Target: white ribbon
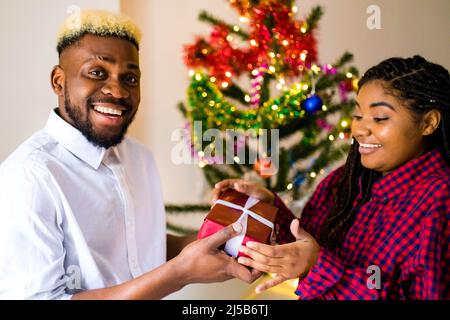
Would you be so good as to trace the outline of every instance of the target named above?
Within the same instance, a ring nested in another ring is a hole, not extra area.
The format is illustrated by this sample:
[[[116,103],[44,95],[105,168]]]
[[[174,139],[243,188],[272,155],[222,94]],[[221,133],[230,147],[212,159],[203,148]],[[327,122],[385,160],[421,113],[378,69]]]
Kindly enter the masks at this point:
[[[272,229],[274,228],[274,224],[270,221],[259,215],[249,210],[252,207],[257,204],[259,200],[253,197],[249,197],[246,202],[244,206],[237,205],[233,203],[226,201],[218,199],[215,203],[215,205],[219,204],[235,209],[242,211],[241,216],[236,221],[241,223],[242,227],[242,231],[239,235],[234,237],[228,241],[225,245],[225,251],[233,257],[237,257],[239,250],[239,246],[241,245],[246,234],[248,217],[249,216],[264,224]]]

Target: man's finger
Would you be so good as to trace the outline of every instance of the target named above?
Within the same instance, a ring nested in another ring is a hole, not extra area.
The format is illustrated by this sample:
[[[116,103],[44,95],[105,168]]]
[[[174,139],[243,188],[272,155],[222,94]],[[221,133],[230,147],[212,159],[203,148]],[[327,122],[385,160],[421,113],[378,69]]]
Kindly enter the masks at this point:
[[[238,263],[235,259],[232,259],[227,267],[227,273],[234,277],[239,279],[247,283],[251,283],[254,281],[254,277],[251,271],[247,268]]]
[[[277,275],[273,278],[261,284],[256,287],[256,293],[258,293],[258,294],[281,283],[286,280],[282,277]]]
[[[238,222],[236,222],[211,235],[204,239],[206,241],[208,246],[212,249],[217,248],[232,238],[240,234],[242,230],[242,225]]]
[[[254,269],[251,270],[252,281],[251,281],[252,283],[257,279],[262,276],[263,273],[258,270]]]

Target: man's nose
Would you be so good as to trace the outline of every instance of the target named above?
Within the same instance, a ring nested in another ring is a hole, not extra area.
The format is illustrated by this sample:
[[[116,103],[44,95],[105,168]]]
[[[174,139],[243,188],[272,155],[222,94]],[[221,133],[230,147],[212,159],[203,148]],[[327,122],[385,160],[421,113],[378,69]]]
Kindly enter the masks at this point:
[[[124,98],[125,99],[129,97],[129,92],[123,86],[119,80],[110,78],[108,81],[103,87],[102,89],[102,93],[106,95],[110,95],[118,99]]]

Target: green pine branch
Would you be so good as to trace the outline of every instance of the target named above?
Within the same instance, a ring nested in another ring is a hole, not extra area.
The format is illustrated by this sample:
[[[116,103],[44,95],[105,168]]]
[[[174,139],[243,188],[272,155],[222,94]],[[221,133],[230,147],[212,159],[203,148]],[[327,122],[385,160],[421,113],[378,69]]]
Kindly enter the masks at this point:
[[[307,26],[307,32],[314,30],[317,26],[319,21],[323,15],[324,13],[323,9],[321,6],[317,6],[313,8],[310,14],[306,20]]]

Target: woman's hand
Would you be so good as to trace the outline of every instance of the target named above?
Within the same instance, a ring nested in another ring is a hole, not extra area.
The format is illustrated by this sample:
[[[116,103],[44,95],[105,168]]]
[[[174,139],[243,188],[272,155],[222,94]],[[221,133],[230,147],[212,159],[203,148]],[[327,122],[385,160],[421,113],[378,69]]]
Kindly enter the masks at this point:
[[[280,245],[272,246],[254,242],[247,242],[246,246],[241,246],[240,251],[251,258],[239,257],[238,262],[262,272],[272,273],[276,276],[270,280],[263,283],[256,288],[256,292],[258,293],[282,283],[286,280],[305,276],[313,266],[317,263],[320,247],[314,238],[299,226],[299,219],[294,219],[291,224],[290,228],[292,233],[295,237],[296,241],[291,243]]]
[[[260,200],[260,201],[267,202],[273,205],[275,197],[272,192],[259,184],[239,179],[226,179],[216,184],[212,192],[212,202],[215,203],[219,197],[221,193],[227,189],[231,188],[237,191]]]

